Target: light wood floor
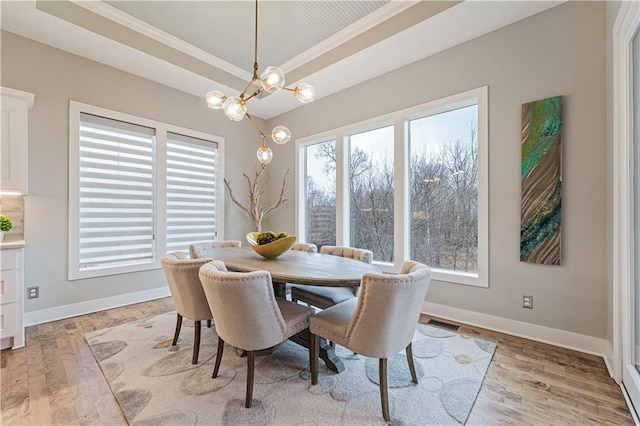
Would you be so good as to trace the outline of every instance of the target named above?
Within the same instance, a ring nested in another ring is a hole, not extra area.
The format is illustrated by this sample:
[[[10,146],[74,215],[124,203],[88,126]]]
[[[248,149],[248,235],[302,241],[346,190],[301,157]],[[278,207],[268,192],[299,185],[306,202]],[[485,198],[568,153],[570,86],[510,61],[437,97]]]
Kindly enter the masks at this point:
[[[1,414],[0,425],[94,424],[107,425],[126,423],[83,337],[87,332],[157,315],[175,309],[168,298],[86,315],[27,328],[27,345],[23,349],[2,351],[0,369]],[[461,325],[459,332],[470,334],[497,343],[497,349],[475,404],[468,420],[468,424],[550,425],[567,424],[579,425],[592,424],[633,424],[619,388],[608,375],[603,360],[598,357],[477,328]]]

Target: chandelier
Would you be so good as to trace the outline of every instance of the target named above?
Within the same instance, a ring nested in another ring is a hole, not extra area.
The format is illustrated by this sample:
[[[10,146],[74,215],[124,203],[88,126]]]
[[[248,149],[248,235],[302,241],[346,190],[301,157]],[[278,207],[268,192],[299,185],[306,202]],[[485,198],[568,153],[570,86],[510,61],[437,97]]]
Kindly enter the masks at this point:
[[[254,55],[253,76],[242,93],[237,96],[225,96],[221,91],[215,90],[206,94],[206,100],[209,108],[216,109],[222,109],[229,120],[240,121],[245,117],[251,122],[262,139],[262,144],[257,153],[257,157],[262,164],[269,164],[273,157],[273,152],[266,144],[267,135],[277,144],[284,144],[290,140],[292,132],[286,127],[281,125],[275,126],[269,136],[261,130],[247,110],[246,103],[264,92],[272,94],[284,90],[292,92],[301,103],[311,103],[315,98],[315,88],[309,84],[302,82],[294,88],[285,87],[285,77],[283,72],[280,68],[273,66],[268,66],[260,75],[258,71],[257,53],[258,39],[258,0],[255,1],[255,22]],[[253,93],[248,94],[249,89],[255,85],[259,86]]]

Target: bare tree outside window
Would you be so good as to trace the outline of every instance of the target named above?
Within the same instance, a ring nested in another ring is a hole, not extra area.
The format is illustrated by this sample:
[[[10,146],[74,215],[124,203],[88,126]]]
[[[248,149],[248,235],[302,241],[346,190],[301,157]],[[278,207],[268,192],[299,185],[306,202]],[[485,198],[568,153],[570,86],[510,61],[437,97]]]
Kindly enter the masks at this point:
[[[407,214],[410,224],[410,258],[419,261],[438,269],[474,273],[478,272],[478,140],[477,135],[478,105],[472,105],[408,121],[409,153],[409,184],[410,210]],[[349,135],[349,222],[350,246],[373,250],[375,261],[394,262],[394,173],[393,164],[394,130],[392,125],[373,130]],[[336,243],[336,140],[305,146],[307,178],[306,240],[319,246]]]
[[[306,242],[314,244],[320,247],[324,245],[336,245],[336,160],[335,156],[336,140],[332,140],[311,145],[305,147],[306,177]]]
[[[411,258],[425,263],[435,268],[455,271],[478,272],[478,174],[477,105],[466,107],[410,121],[409,126],[411,168],[410,173],[410,187],[411,229],[410,240]]]
[[[394,183],[393,162],[394,126],[388,126],[377,129],[349,136],[350,147],[350,167],[349,171],[350,185],[350,245],[354,247],[365,248],[373,251],[374,260],[384,262],[393,262],[394,242],[393,234],[394,228]]]
[[[372,250],[374,262],[385,272],[399,272],[404,261],[410,259],[429,265],[439,281],[482,287],[488,287],[489,258],[488,247],[488,87],[481,87],[345,126],[300,140],[298,145],[300,186],[301,212],[298,228],[301,237],[320,246],[337,244]]]

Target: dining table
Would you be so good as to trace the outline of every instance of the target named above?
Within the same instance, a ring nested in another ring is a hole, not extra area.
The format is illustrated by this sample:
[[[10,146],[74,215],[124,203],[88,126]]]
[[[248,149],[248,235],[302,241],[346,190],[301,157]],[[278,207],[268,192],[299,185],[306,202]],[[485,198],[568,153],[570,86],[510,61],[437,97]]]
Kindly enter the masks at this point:
[[[286,298],[286,284],[291,283],[318,286],[343,287],[358,287],[363,275],[367,273],[383,273],[380,269],[374,265],[343,257],[319,253],[311,253],[295,250],[289,250],[275,259],[267,259],[258,254],[250,247],[222,247],[203,250],[199,256],[222,261],[229,271],[242,272],[250,272],[264,270],[270,273],[276,296]],[[344,371],[344,365],[340,359],[335,353],[335,345],[330,342],[321,339],[320,350],[320,357],[325,363],[328,368],[336,372]],[[309,342],[306,333],[300,333],[290,340],[309,348]]]

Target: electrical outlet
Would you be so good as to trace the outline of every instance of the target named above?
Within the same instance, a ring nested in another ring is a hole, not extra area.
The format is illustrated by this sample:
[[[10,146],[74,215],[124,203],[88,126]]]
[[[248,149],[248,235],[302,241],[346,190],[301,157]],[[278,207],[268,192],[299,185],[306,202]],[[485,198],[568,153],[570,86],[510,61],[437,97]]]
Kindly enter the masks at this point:
[[[533,309],[533,296],[528,296],[524,295],[526,296],[522,296],[522,308]]]
[[[39,287],[37,286],[33,287],[28,287],[27,290],[27,299],[34,299],[39,297]]]

